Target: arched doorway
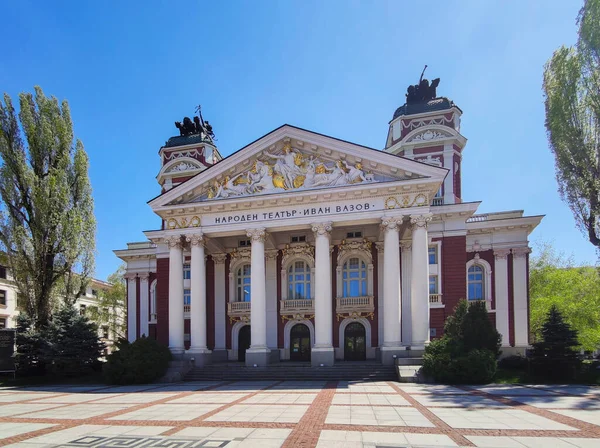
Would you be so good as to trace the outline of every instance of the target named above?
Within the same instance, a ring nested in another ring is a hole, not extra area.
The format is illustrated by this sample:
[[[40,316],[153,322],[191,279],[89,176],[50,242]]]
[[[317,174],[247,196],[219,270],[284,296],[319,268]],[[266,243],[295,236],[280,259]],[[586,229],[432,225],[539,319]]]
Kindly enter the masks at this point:
[[[310,361],[311,357],[310,330],[305,324],[295,324],[290,331],[290,360],[295,361]]]
[[[360,323],[354,322],[347,325],[344,332],[344,361],[358,361],[366,359],[366,334],[365,327]]]
[[[238,361],[244,362],[245,358],[246,350],[250,348],[251,342],[251,329],[250,325],[246,325],[239,329],[238,342]]]

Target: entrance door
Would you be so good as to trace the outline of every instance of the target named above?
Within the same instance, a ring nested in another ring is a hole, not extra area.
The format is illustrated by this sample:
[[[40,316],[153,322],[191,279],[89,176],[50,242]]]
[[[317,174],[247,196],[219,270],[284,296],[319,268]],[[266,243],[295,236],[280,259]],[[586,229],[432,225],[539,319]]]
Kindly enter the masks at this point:
[[[251,329],[250,325],[245,325],[240,329],[238,337],[238,361],[244,362],[245,358],[246,350],[250,348],[251,342]]]
[[[356,321],[346,326],[344,334],[344,361],[358,361],[366,359],[366,334],[364,326]]]
[[[290,335],[290,360],[295,361],[310,361],[311,357],[310,334],[309,328],[303,324],[297,324],[292,327]]]

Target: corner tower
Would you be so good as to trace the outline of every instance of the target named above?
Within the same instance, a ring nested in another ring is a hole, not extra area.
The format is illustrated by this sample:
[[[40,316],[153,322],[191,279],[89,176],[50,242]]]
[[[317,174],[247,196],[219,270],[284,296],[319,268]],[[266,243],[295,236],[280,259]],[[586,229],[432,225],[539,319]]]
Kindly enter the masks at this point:
[[[204,120],[199,107],[197,109],[198,115],[191,119],[185,116],[182,122],[174,122],[181,135],[171,137],[159,151],[161,159],[161,169],[157,176],[157,180],[163,193],[182,183],[216,163],[223,158],[214,143],[215,135],[209,122]]]
[[[461,167],[462,153],[467,139],[460,134],[460,123],[462,112],[449,98],[437,96],[437,87],[441,79],[434,79],[431,83],[421,75],[420,83],[407,87],[406,102],[396,110],[390,122],[385,151],[400,156],[448,169],[448,174],[442,186],[433,200],[433,205],[453,204],[462,202],[461,195]]]

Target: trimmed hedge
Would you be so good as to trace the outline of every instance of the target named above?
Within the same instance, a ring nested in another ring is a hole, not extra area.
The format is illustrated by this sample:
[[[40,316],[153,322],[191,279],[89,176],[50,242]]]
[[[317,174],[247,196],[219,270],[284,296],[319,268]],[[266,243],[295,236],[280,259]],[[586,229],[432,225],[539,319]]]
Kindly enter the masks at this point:
[[[118,350],[108,355],[107,360],[103,368],[103,373],[105,381],[109,384],[118,384],[122,385],[151,383],[164,376],[168,368],[171,358],[171,354],[168,348],[160,344],[153,339],[143,336],[132,343],[124,339],[119,341],[118,345]]]

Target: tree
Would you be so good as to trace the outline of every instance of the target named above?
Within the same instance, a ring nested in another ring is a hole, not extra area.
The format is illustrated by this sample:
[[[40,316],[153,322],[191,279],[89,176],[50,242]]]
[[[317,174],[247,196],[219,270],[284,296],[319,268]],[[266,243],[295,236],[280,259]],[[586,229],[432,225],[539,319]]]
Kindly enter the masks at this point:
[[[535,252],[539,254],[531,258],[530,269],[530,319],[531,329],[534,341],[540,340],[542,327],[548,313],[554,305],[561,312],[567,322],[578,332],[580,347],[588,351],[597,350],[600,346],[600,273],[596,267],[578,267],[574,265],[573,261],[556,252],[550,244],[543,242]]]
[[[126,289],[124,277],[125,271],[125,266],[121,265],[115,272],[108,277],[108,282],[112,286],[106,290],[99,290],[99,300],[97,306],[88,307],[90,318],[102,325],[107,325],[114,340],[126,337]]]
[[[75,376],[90,372],[98,363],[105,345],[99,341],[97,325],[89,320],[85,315],[80,315],[79,311],[69,304],[64,304],[55,315],[45,331],[47,342],[47,348],[45,356],[47,362],[52,364],[52,373],[61,376]]]
[[[550,147],[555,156],[556,166],[556,176],[559,186],[559,193],[572,210],[577,225],[584,233],[592,244],[600,249],[600,0],[586,0],[578,16],[579,37],[575,48],[560,47],[545,66],[543,85],[545,95],[546,125]]]
[[[95,226],[91,188],[88,176],[88,158],[80,140],[74,141],[73,128],[68,103],[64,100],[61,105],[55,97],[47,98],[40,88],[35,87],[35,96],[30,93],[19,94],[20,108],[18,119],[10,96],[4,94],[4,103],[0,103],[0,217],[0,249],[5,251],[25,310],[32,317],[34,326],[45,327],[51,317],[52,300],[57,284],[63,282],[66,301],[73,303],[76,297],[84,293],[87,281],[93,270]]]

